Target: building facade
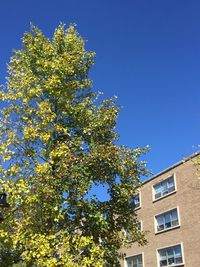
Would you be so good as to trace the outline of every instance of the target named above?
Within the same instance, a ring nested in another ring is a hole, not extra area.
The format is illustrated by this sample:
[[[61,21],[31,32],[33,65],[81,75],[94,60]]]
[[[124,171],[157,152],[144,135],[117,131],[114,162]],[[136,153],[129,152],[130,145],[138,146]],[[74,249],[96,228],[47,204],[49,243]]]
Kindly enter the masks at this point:
[[[133,243],[130,248],[122,249],[122,252],[125,256],[121,262],[121,266],[126,267],[170,267],[168,266],[200,267],[200,181],[197,176],[197,170],[194,164],[194,160],[200,154],[196,154],[174,165],[148,180],[144,183],[140,193],[137,197],[137,211],[138,219],[141,223],[141,227],[143,231],[147,231],[146,237],[149,244],[140,247],[137,243]]]

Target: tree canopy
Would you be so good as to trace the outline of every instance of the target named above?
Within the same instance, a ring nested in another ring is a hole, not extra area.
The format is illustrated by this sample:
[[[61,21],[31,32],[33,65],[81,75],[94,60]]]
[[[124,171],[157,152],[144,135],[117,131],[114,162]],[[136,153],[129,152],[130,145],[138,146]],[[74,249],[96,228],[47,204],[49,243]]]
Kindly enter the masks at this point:
[[[135,207],[132,200],[141,186],[140,177],[146,174],[145,163],[138,159],[140,155],[146,152],[146,148],[140,148],[132,149],[118,144],[118,136],[115,129],[119,108],[115,102],[115,98],[102,100],[92,87],[92,81],[87,74],[94,63],[95,53],[86,50],[84,40],[78,33],[75,26],[71,25],[66,30],[64,24],[60,24],[55,31],[52,39],[48,39],[38,28],[32,25],[30,32],[26,32],[22,40],[22,49],[13,52],[8,68],[8,75],[6,84],[2,86],[0,96],[3,107],[0,114],[0,179],[1,191],[5,191],[8,196],[9,208],[3,212],[4,219],[0,226],[0,266],[53,266],[96,266],[119,266],[119,249],[130,241],[123,233],[123,229],[129,229],[132,235],[132,240],[141,244],[145,242],[143,233],[137,230],[137,218],[135,212]],[[92,188],[99,185],[107,188],[107,200],[103,201],[97,196],[89,194]]]

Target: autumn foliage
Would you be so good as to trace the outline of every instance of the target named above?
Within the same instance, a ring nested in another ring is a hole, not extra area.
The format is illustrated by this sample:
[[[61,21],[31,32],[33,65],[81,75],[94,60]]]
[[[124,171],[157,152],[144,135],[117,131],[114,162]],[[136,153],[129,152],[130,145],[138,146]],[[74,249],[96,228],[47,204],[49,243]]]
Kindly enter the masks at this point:
[[[119,248],[124,245],[129,244],[123,229],[129,229],[135,242],[144,243],[143,233],[137,230],[134,206],[131,200],[141,186],[140,177],[146,174],[144,162],[137,159],[146,149],[138,148],[133,150],[117,144],[118,136],[115,131],[115,127],[119,108],[115,103],[115,98],[101,101],[98,94],[92,88],[92,82],[88,75],[90,69],[94,62],[95,53],[85,50],[85,40],[79,36],[73,24],[66,30],[62,23],[55,31],[52,40],[46,38],[38,28],[31,26],[31,31],[24,34],[22,41],[22,49],[15,51],[9,63],[7,82],[2,88],[0,95],[3,107],[0,116],[0,181],[1,189],[7,193],[10,206],[4,213],[4,220],[0,225],[0,266],[36,266],[40,267],[67,266],[96,266],[119,266]],[[102,201],[96,196],[89,194],[92,188],[104,185],[107,190],[107,201]]]

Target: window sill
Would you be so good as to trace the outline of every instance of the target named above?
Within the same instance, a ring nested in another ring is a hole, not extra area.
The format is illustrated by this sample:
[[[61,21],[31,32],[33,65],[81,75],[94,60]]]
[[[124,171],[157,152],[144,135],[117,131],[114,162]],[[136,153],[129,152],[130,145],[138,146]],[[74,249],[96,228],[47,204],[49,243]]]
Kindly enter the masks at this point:
[[[136,211],[142,208],[141,207],[140,205],[138,208],[137,206],[134,210]]]
[[[159,234],[170,231],[175,229],[180,228],[181,225],[180,224],[173,227],[162,230],[158,232],[155,232],[156,235]],[[177,265],[172,265],[175,266]],[[178,264],[178,266],[179,266],[179,265]],[[166,265],[166,267],[167,267],[167,266]]]
[[[165,198],[171,195],[176,193],[177,191],[176,190],[174,191],[169,193],[165,195],[153,200],[153,203]],[[166,267],[167,267],[167,266],[166,265]]]
[[[178,263],[180,264],[175,264],[164,266],[167,267],[179,267],[184,266],[184,263]]]

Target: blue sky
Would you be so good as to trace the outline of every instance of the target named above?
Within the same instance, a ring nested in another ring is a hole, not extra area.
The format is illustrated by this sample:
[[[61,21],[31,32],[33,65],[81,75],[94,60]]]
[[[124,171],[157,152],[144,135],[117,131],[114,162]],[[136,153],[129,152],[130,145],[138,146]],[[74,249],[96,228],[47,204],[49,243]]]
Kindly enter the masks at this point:
[[[1,13],[0,20],[0,34],[1,38],[0,63],[1,72],[0,83],[5,82],[6,68],[12,49],[21,48],[21,38],[24,32],[29,30],[29,25],[31,21],[40,28],[46,36],[51,37],[55,28],[61,22],[68,24],[75,22],[80,33],[87,40],[87,48],[97,53],[96,63],[91,72],[91,76],[94,80],[94,89],[103,91],[105,99],[117,94],[119,103],[122,107],[117,126],[117,131],[120,135],[120,143],[132,147],[149,145],[152,149],[145,157],[148,163],[147,167],[156,173],[189,155],[195,152],[200,141],[200,25],[200,1],[172,0],[98,0],[47,0],[16,0],[1,1],[0,8]]]

